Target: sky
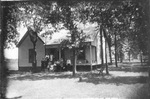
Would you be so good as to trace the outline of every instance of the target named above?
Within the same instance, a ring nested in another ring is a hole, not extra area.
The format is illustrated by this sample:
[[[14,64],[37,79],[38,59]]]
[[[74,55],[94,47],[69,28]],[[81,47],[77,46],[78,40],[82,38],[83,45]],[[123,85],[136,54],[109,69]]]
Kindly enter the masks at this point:
[[[5,49],[4,52],[5,58],[10,59],[18,59],[18,48],[13,48],[15,49]]]
[[[10,49],[6,49],[4,50],[4,54],[5,58],[10,59],[18,59],[18,48],[16,47],[17,48]],[[16,30],[19,32],[20,36],[19,40],[20,39],[21,39],[26,32],[28,30],[22,26]]]

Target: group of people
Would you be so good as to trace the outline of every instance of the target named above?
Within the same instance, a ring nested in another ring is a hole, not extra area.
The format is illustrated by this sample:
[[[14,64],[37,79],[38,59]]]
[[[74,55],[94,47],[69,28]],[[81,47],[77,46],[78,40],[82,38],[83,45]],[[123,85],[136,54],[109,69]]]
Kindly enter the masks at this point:
[[[50,56],[44,56],[46,57],[42,59],[41,64],[41,68],[42,70],[55,71],[60,71],[71,70],[71,60],[67,60],[66,63],[62,58],[59,60],[54,60],[54,56],[52,55],[48,55]]]
[[[48,55],[50,56],[45,56],[45,58],[43,58],[41,62],[41,66],[42,70],[46,70],[45,69],[49,70],[54,71],[55,69],[56,64],[54,62],[53,55]]]

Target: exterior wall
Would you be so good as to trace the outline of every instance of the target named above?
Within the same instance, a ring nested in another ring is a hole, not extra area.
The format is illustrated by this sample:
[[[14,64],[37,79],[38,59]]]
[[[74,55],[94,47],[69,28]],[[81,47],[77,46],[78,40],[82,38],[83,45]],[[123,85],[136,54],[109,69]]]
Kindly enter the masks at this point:
[[[85,50],[85,57],[88,62],[88,64],[91,64],[90,55],[90,46],[87,46]]]
[[[97,57],[97,64],[101,64],[100,51],[100,40],[99,36],[100,37],[98,32],[96,39],[95,37],[96,45],[97,55],[96,53]]]
[[[104,63],[106,63],[105,54],[105,40],[103,36],[103,53]]]
[[[108,43],[107,45],[107,62],[110,63],[110,59],[109,50]]]
[[[101,53],[100,48],[101,50],[100,45],[101,45],[100,38],[99,32],[96,37],[92,43],[93,46],[96,46],[96,50],[97,54],[96,54],[97,56],[97,60],[96,64],[101,64]],[[103,51],[104,63],[106,63],[105,56],[105,40],[103,36]],[[107,46],[107,62],[110,62],[109,58],[109,54],[108,45]],[[93,51],[92,54],[93,55],[92,58],[94,58],[94,54],[95,55],[93,50],[95,49],[91,50]]]
[[[96,56],[97,58],[96,53],[96,47],[94,46],[92,46],[92,63],[97,63]]]
[[[89,61],[87,62],[89,63],[83,63],[85,64],[90,64],[91,60],[90,62],[90,47],[88,45],[85,49],[85,60]],[[73,56],[71,55],[73,55],[72,50],[68,49],[65,49],[64,52],[65,58],[66,60],[71,59],[72,59]],[[82,63],[79,65],[84,65]],[[79,59],[78,61],[80,61]],[[90,66],[91,65],[89,65],[89,66]]]
[[[94,46],[97,46],[98,42],[97,42],[99,37],[100,37],[98,34],[100,33],[98,33],[96,37],[95,36],[94,42],[93,40],[91,44]]]
[[[103,49],[104,59],[104,63],[106,63],[106,57],[105,52],[106,54],[107,52],[107,63],[111,62],[110,61],[109,54],[108,44],[106,45],[105,40],[103,37],[103,43],[104,41],[103,45]],[[108,46],[106,48],[106,52],[105,51],[105,45]]]
[[[19,55],[18,53],[19,57],[18,55],[18,66],[21,67],[32,67],[32,63],[29,63],[29,49],[32,49],[33,48],[33,44],[32,43],[30,40],[29,36],[26,37],[26,38],[19,47],[18,51]],[[45,55],[45,49],[43,44],[39,39],[36,44],[37,59],[37,65],[38,67],[41,66],[41,61],[42,59]]]
[[[65,49],[64,51],[65,55],[64,53],[65,57],[65,59],[68,60],[68,59],[72,59],[73,54],[72,50],[68,49]]]

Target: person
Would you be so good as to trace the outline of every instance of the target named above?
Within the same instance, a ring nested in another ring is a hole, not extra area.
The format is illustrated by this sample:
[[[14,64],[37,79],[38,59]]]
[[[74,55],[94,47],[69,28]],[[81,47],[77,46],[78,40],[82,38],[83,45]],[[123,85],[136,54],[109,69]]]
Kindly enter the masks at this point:
[[[61,57],[60,62],[60,71],[64,69],[63,60]]]
[[[71,61],[72,60],[68,59],[66,64],[67,66],[67,70],[71,70]]]
[[[52,54],[50,54],[49,59],[52,63],[53,65],[54,61],[54,59],[53,61],[54,57]]]
[[[53,62],[49,61],[47,67],[47,68],[49,72],[52,68],[52,63]]]
[[[47,55],[45,58],[45,66],[47,67],[48,66],[49,58]]]

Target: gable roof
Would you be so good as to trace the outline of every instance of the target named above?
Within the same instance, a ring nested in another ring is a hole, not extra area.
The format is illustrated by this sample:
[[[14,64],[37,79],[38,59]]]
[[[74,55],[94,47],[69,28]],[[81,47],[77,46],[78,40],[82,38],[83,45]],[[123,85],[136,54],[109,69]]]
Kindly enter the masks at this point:
[[[29,34],[28,31],[24,34],[24,35],[16,46],[18,47],[22,44]],[[44,44],[43,40],[38,36],[36,37]]]
[[[41,37],[42,39],[45,43],[47,45],[59,44],[64,40],[68,39],[67,35],[68,37],[69,35],[69,31],[67,30],[61,30],[58,32],[53,33],[50,37],[44,38]]]
[[[50,37],[45,38],[40,36],[39,36],[45,43],[47,45],[59,44],[65,40],[66,40],[70,39],[68,38],[70,35],[69,30],[59,30],[61,31],[52,34],[50,39]],[[87,33],[85,34],[90,36],[88,39],[87,37],[85,42],[90,42],[94,41],[97,36],[97,32],[98,33],[95,28],[96,27],[90,26],[87,27],[82,30],[84,31],[82,32]]]

